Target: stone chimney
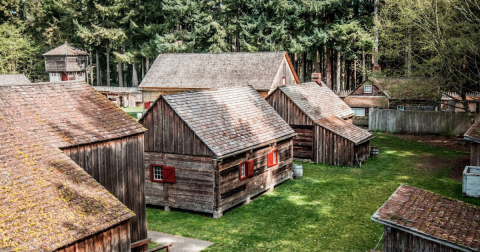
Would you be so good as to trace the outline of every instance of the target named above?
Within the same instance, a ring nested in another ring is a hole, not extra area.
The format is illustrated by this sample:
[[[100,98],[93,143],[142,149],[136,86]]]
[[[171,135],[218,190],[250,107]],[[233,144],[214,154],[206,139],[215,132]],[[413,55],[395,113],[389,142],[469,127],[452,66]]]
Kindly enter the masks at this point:
[[[322,85],[321,78],[321,73],[313,73],[312,72],[311,77],[312,82],[316,82],[318,85]]]

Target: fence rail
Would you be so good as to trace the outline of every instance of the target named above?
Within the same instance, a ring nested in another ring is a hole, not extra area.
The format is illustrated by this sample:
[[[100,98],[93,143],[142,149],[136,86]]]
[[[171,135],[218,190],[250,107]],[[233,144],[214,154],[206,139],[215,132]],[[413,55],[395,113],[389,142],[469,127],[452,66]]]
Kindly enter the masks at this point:
[[[369,119],[369,130],[376,131],[384,131],[400,133],[438,134],[453,135],[461,136],[466,132],[471,125],[470,119],[467,113],[459,112],[445,112],[423,111],[402,111],[386,109],[378,109],[370,108]],[[479,121],[480,117],[480,114],[474,114],[475,121]]]

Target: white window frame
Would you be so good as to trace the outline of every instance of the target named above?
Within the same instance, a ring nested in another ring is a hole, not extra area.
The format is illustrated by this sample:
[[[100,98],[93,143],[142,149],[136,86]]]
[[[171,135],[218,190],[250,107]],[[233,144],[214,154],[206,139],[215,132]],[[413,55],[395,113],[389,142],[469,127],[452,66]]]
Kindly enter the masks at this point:
[[[353,108],[351,109],[355,112],[355,116],[364,117],[366,116],[365,108]],[[361,114],[356,113],[361,111],[363,111],[363,115]]]
[[[372,93],[372,85],[364,85],[364,93]],[[367,91],[367,87],[369,87],[369,91]]]
[[[397,110],[402,111],[404,111],[405,110],[404,105],[398,105],[397,108]]]
[[[246,164],[248,163],[242,163],[241,166],[241,176],[242,178],[246,177]]]
[[[162,173],[162,167],[160,166],[153,166],[153,170],[154,176],[153,175],[154,180],[158,180],[159,181],[163,180]]]
[[[273,152],[273,156],[272,161],[274,165],[278,164],[277,156],[278,154],[278,150],[276,150]]]

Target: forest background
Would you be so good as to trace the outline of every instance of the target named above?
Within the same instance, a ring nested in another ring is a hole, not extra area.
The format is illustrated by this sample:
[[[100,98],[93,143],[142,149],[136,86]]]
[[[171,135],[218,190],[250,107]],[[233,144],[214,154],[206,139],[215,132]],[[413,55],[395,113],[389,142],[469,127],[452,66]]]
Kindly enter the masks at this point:
[[[41,54],[66,42],[90,53],[88,78],[91,85],[118,86],[137,86],[156,57],[159,53],[287,51],[301,81],[310,81],[311,72],[322,72],[322,79],[336,89],[353,89],[370,75],[373,65],[381,65],[381,75],[395,77],[416,77],[427,78],[436,85],[441,92],[453,91],[462,94],[479,90],[480,62],[478,41],[480,41],[480,13],[479,0],[259,0],[94,0],[0,0],[0,73],[24,73],[33,81],[48,81],[48,75],[44,70],[44,60]]]

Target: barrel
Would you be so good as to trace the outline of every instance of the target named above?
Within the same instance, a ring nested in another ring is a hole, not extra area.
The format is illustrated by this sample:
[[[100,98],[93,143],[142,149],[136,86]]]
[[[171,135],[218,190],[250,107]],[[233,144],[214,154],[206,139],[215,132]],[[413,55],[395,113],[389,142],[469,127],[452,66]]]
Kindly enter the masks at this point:
[[[137,115],[137,119],[140,119],[141,118],[143,114],[140,112],[138,112]]]
[[[372,146],[371,149],[371,156],[374,157],[378,157],[379,153],[379,147],[375,146]]]
[[[303,169],[302,165],[296,164],[294,164],[293,167],[293,175],[294,179],[301,179],[303,176]]]

